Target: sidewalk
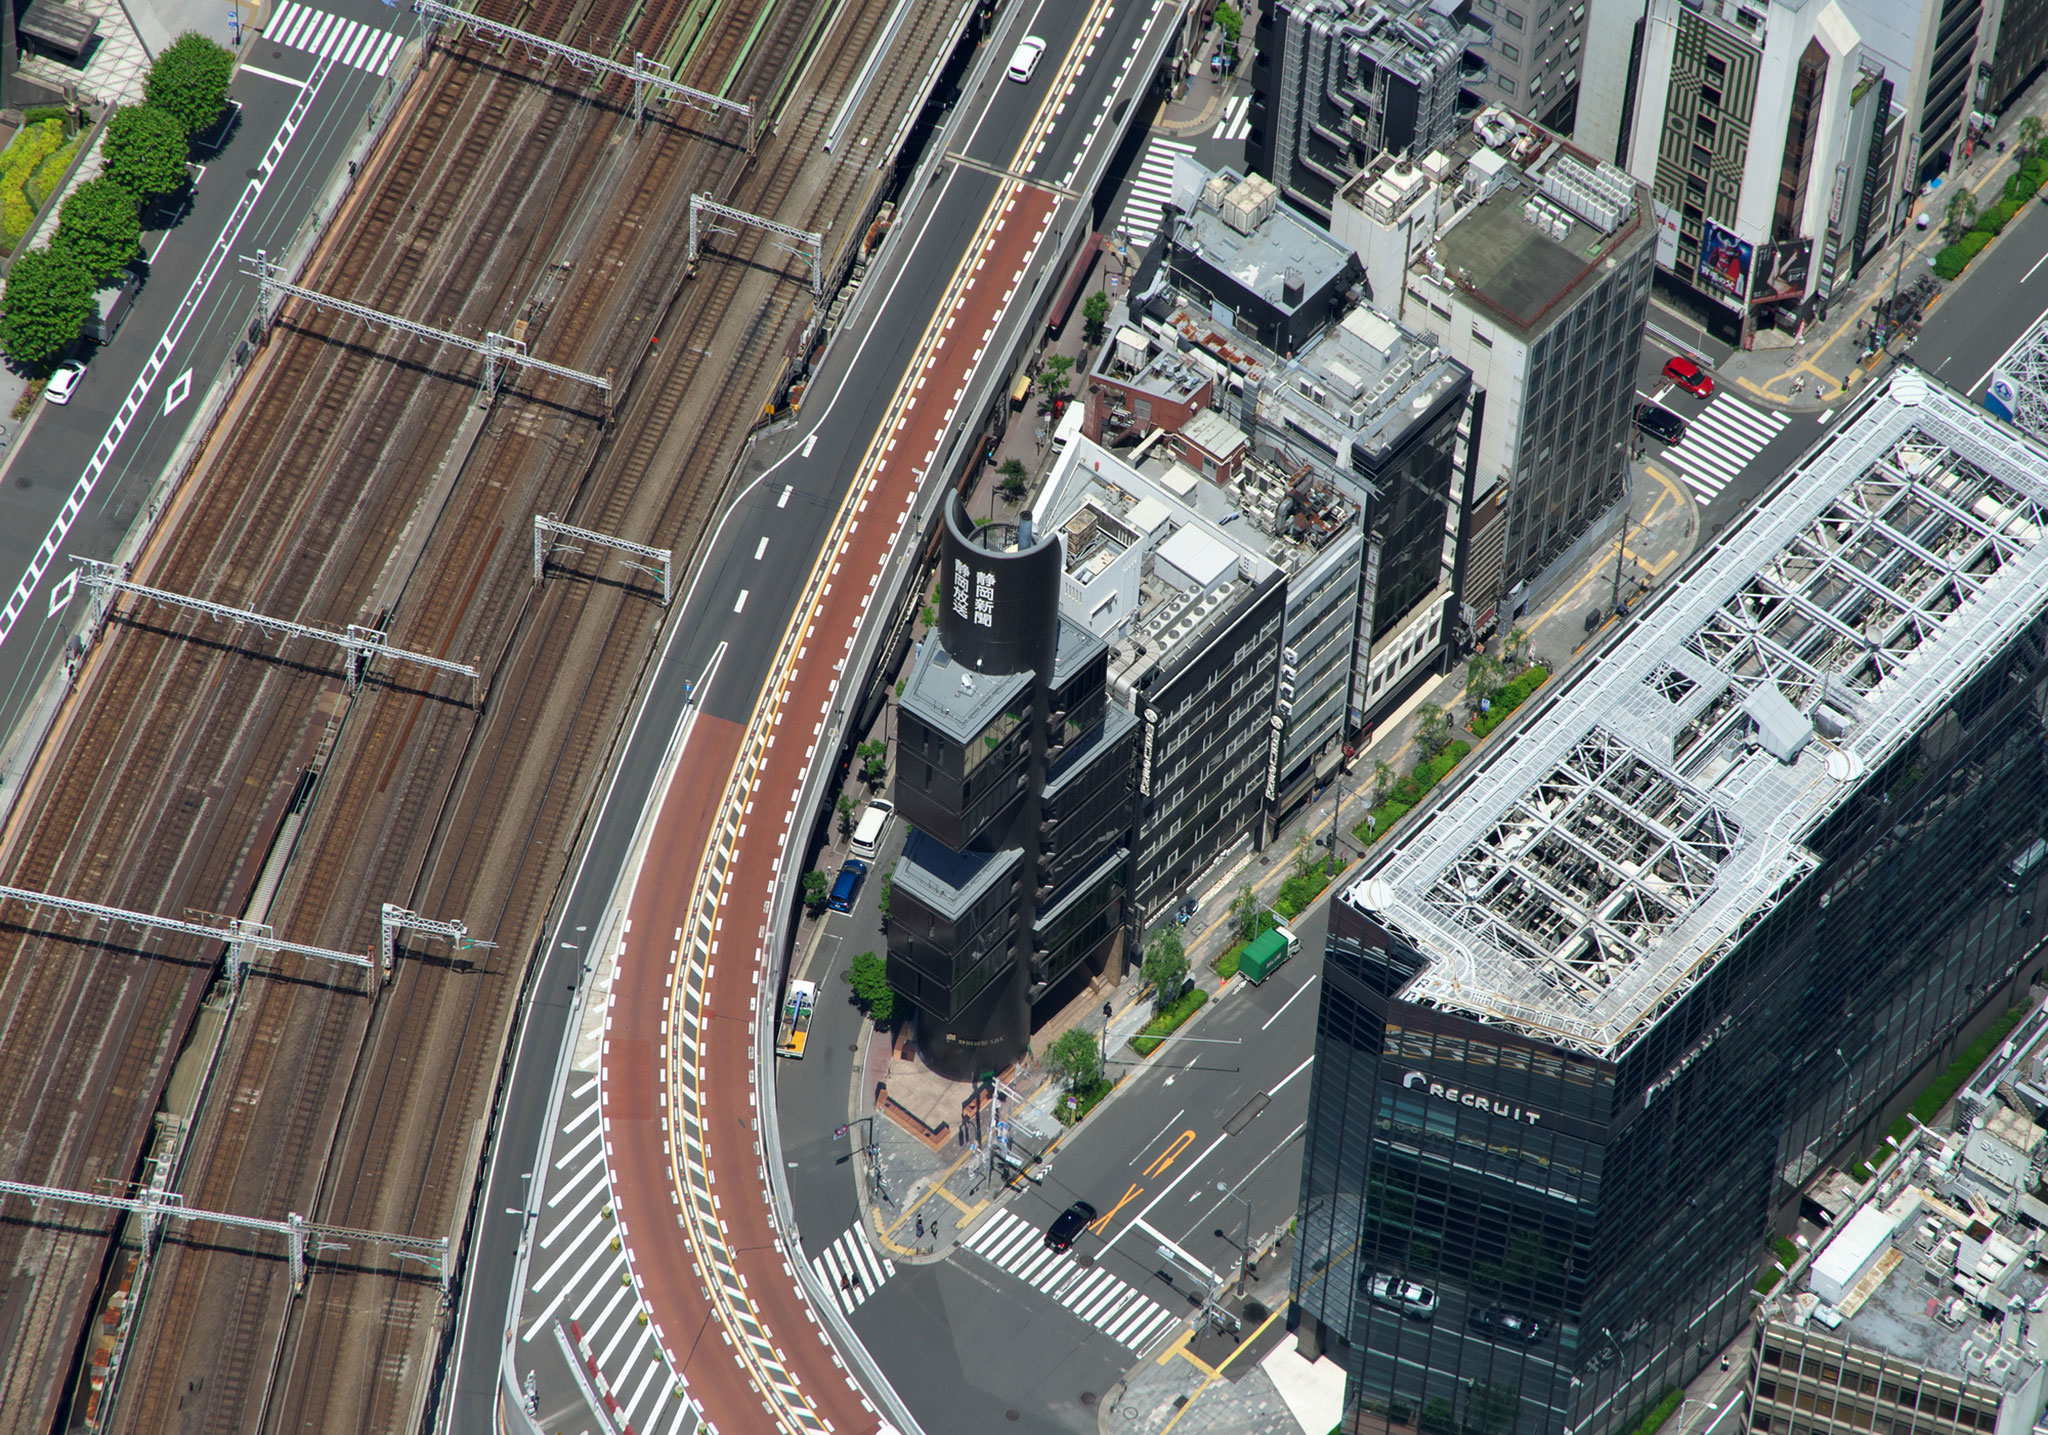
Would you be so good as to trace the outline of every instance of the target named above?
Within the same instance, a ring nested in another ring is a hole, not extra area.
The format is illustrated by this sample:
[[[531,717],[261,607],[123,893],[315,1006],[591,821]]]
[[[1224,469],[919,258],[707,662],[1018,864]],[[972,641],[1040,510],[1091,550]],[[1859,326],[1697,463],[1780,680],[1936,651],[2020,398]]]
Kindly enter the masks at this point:
[[[1916,200],[1912,212],[1929,214],[1930,226],[1922,232],[1910,222],[1901,238],[1870,261],[1856,279],[1834,292],[1827,323],[1810,325],[1802,341],[1790,342],[1780,333],[1759,334],[1759,346],[1748,352],[1737,352],[1717,367],[1722,380],[1740,388],[1747,397],[1789,407],[1819,409],[1838,404],[1853,390],[1888,366],[1890,359],[1881,354],[1865,363],[1862,336],[1878,300],[1892,294],[1895,277],[1901,290],[1929,271],[1934,256],[1946,245],[1940,222],[1957,184],[1976,196],[1987,208],[2020,165],[2016,153],[1997,154],[1996,141],[2010,140],[2021,117],[2048,114],[2048,77],[2037,81],[2001,118],[1984,147],[1946,178],[1940,188]],[[1954,285],[1967,283],[1984,268],[1983,257],[1999,244],[2002,235],[1926,306],[1930,314]]]

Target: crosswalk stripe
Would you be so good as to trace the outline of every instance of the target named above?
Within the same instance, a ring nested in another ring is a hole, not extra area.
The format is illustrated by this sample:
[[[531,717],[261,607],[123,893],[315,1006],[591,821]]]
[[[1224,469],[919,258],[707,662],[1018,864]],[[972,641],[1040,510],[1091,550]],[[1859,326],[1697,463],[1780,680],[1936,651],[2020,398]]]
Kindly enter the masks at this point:
[[[365,48],[378,33],[364,25],[354,37],[346,53],[341,56],[340,63],[349,66],[355,66],[363,53]]]
[[[1133,1333],[1143,1325],[1149,1324],[1151,1316],[1159,1309],[1155,1303],[1141,1297],[1132,1311],[1110,1331],[1112,1337],[1121,1341],[1128,1340]]]
[[[328,33],[333,27],[337,17],[327,12],[318,12],[316,24],[305,33],[299,47],[317,55],[322,53],[321,47],[325,42]]]
[[[1709,500],[1718,495],[1724,485],[1719,482],[1704,482],[1682,469],[1677,469],[1678,475],[1683,482]]]
[[[295,0],[286,0],[286,4],[273,15],[270,25],[266,27],[268,37],[275,43],[281,43],[284,35],[288,33],[290,26],[302,12]]]
[[[318,24],[322,12],[303,5],[297,7],[287,24],[281,24],[278,33],[279,42],[286,45],[296,45],[299,37]]]
[[[1175,141],[1162,138],[1156,138],[1151,141],[1152,146],[1165,150],[1193,155],[1198,147],[1191,143]]]
[[[1106,1270],[1098,1266],[1092,1273],[1071,1292],[1067,1298],[1068,1306],[1080,1315],[1103,1288],[1105,1281],[1109,1278]]]
[[[1777,413],[1768,414],[1724,392],[1718,396],[1720,406],[1735,414],[1752,419],[1775,428],[1790,420],[1789,416]]]
[[[1756,443],[1759,447],[1768,442],[1777,430],[1760,417],[1752,418],[1730,411],[1718,411],[1711,405],[1695,422],[1705,425],[1710,432],[1723,432]]]
[[[395,32],[389,32],[380,46],[373,63],[367,65],[379,76],[385,75],[388,71],[391,61],[402,41],[400,35]]]
[[[1682,447],[1668,451],[1666,457],[1674,457],[1681,464],[1697,468],[1725,480],[1732,478],[1743,466],[1742,462],[1725,459]]]

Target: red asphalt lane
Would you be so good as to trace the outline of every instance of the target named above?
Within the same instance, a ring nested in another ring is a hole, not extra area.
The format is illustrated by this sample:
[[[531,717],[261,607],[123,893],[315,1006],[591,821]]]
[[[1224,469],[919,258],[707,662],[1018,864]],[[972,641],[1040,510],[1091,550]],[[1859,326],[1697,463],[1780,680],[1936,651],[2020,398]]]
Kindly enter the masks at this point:
[[[699,1271],[700,1258],[679,1221],[677,1185],[662,1102],[682,1023],[664,1032],[679,943],[705,872],[704,853],[746,737],[739,725],[699,715],[663,803],[629,910],[630,920],[614,983],[601,1064],[601,1100],[609,1176],[633,1276],[665,1351],[709,1422],[727,1435],[761,1430],[765,1401]],[[759,975],[773,966],[761,920],[788,833],[765,814],[796,806],[813,757],[798,750],[797,727],[788,742],[769,745],[749,799],[763,814],[735,843],[717,910],[734,921],[710,970],[701,1044],[704,1148],[733,1264],[744,1278],[753,1311],[817,1416],[839,1435],[869,1435],[882,1423],[842,1368],[776,1242],[750,1084]],[[871,449],[872,477],[835,552],[829,585],[809,614],[799,614],[805,652],[845,654],[883,576],[899,524],[889,519],[911,507],[930,461],[920,456],[938,449],[985,339],[1016,289],[1055,205],[1044,191],[1022,188],[991,233],[902,410],[902,421]],[[783,710],[799,720],[823,714],[835,698],[841,664],[813,661],[770,676],[752,720],[760,724],[781,679]],[[750,963],[742,923],[756,926]]]

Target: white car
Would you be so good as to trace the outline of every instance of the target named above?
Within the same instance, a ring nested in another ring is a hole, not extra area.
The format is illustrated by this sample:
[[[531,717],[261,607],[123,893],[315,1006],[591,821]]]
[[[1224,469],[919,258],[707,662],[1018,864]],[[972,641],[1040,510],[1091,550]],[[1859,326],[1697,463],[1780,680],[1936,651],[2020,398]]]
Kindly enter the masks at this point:
[[[44,397],[52,403],[60,405],[68,403],[82,379],[85,370],[83,365],[74,362],[62,365],[51,376],[44,391]]]
[[[1372,1280],[1369,1290],[1372,1299],[1378,1303],[1398,1309],[1412,1317],[1423,1320],[1433,1319],[1437,1305],[1436,1293],[1428,1288],[1392,1275],[1379,1274]]]
[[[1027,36],[1019,45],[1014,53],[1007,72],[1009,79],[1022,83],[1030,80],[1046,47],[1046,40],[1035,36]]]

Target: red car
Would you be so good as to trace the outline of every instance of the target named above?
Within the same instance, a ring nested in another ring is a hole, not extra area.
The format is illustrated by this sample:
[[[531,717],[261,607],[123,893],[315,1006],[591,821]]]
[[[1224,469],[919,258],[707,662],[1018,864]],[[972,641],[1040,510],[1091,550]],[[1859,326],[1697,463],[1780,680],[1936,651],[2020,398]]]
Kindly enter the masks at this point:
[[[1688,392],[1703,399],[1711,396],[1714,390],[1714,380],[1692,360],[1680,357],[1669,360],[1663,368],[1663,375]]]

